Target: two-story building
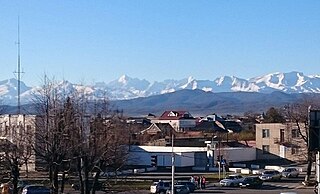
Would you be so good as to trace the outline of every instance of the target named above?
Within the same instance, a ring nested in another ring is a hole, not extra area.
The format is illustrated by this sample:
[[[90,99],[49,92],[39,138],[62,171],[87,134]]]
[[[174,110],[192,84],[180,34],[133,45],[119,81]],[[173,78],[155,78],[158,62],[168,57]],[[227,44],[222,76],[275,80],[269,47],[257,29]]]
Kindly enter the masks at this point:
[[[20,155],[21,159],[28,161],[28,171],[34,171],[36,167],[36,157],[37,157],[32,148],[36,146],[37,143],[35,137],[35,132],[40,125],[39,118],[38,116],[34,115],[16,114],[18,115],[3,114],[5,115],[0,115],[0,135],[1,139],[5,140],[13,145],[18,145],[19,147]],[[23,170],[26,166],[23,164],[21,168]]]
[[[298,126],[294,123],[262,123],[260,124],[255,124],[256,132],[256,141],[257,155],[257,159],[277,159],[284,158],[293,161],[307,161],[307,145],[305,141],[300,135]],[[305,128],[301,128],[302,134],[305,134]]]
[[[170,110],[172,111],[166,111],[157,119],[152,120],[151,122],[154,123],[167,123],[171,125],[173,129],[177,132],[182,132],[187,131],[195,127],[196,125],[196,119],[187,111],[176,111]]]

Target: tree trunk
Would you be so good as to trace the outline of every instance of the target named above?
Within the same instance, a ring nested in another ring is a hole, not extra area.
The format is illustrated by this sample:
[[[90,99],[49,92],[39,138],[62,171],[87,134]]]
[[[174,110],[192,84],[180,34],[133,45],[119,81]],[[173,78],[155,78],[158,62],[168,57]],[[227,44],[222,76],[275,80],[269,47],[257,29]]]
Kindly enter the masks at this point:
[[[308,160],[307,167],[307,172],[305,177],[305,181],[307,184],[310,180],[311,174],[311,170],[313,161],[312,152],[308,151],[307,160]]]
[[[25,164],[26,172],[26,178],[28,178],[28,172],[29,174],[28,169],[28,160],[25,160]]]
[[[89,180],[89,169],[88,171],[89,165],[88,167],[89,163],[88,165],[88,159],[85,155],[85,157],[83,157],[83,166],[82,166],[84,173],[84,180],[85,190],[85,194],[90,194],[90,189],[91,191]]]
[[[19,170],[18,161],[14,160],[16,161],[13,161],[12,171],[13,181],[12,179],[13,185],[13,194],[18,194],[18,190],[17,186],[19,177],[19,173],[20,175]]]
[[[101,186],[102,185],[97,185],[99,184],[99,180],[98,180],[100,176],[101,171],[99,169],[97,173],[96,171],[96,174],[95,174],[93,183],[92,194],[95,194],[96,190],[96,188],[100,187],[98,188],[102,189],[103,185]]]
[[[83,194],[84,194],[84,187],[83,183],[82,168],[82,160],[79,156],[77,159],[77,168],[79,180],[79,185],[80,193]]]
[[[58,174],[58,167],[56,164],[53,171],[53,192],[54,194],[58,194],[59,193],[59,189]]]
[[[66,174],[65,171],[63,171],[61,183],[61,191],[60,189],[61,193],[64,193],[64,189],[65,181]]]
[[[53,167],[52,162],[49,166],[49,178],[50,182],[53,182],[53,170],[52,169]]]

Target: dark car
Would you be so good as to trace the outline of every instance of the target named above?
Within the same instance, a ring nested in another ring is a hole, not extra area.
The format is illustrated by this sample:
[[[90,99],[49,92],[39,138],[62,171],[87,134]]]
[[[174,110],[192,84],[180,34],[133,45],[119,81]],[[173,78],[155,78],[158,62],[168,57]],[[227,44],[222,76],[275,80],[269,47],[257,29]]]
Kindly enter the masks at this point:
[[[30,185],[28,181],[24,180],[19,180],[17,184],[17,188],[19,192],[20,193],[21,193],[24,187],[28,185]]]
[[[22,191],[22,194],[49,194],[51,193],[51,189],[45,186],[39,185],[28,185],[24,187]]]
[[[94,184],[96,184],[95,186],[95,190],[98,191],[102,191],[106,190],[106,185],[100,181],[99,181]],[[75,190],[80,190],[80,185],[79,183],[75,183],[70,186]],[[89,180],[88,185],[91,190],[93,185],[93,180]]]
[[[188,181],[177,181],[177,183],[175,184],[180,185],[184,185],[188,187],[190,191],[191,192],[195,192],[193,191],[197,188],[196,187],[195,183]]]
[[[174,189],[173,192],[174,190],[173,194],[189,194],[190,192],[187,186],[185,185],[174,185]],[[166,192],[166,194],[172,194],[171,188],[170,190],[169,188]]]
[[[263,183],[263,181],[257,176],[247,176],[249,177],[245,177],[239,184],[240,187],[243,188],[261,188]]]

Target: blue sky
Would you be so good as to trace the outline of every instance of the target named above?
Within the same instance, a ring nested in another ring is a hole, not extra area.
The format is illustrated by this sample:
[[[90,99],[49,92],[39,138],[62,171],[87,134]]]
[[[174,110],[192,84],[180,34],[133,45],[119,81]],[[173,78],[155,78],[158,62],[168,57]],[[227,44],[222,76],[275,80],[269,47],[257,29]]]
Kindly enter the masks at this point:
[[[281,72],[300,71],[307,75],[320,74],[320,0],[313,0],[233,0],[103,0],[87,1],[77,0],[35,1],[0,0],[0,80],[12,78],[17,65],[17,21],[20,16],[21,58],[21,63],[24,73],[22,79],[27,85],[40,85],[45,74],[58,80],[64,79],[76,83],[84,83],[89,84],[100,81],[108,82],[119,78],[122,74],[152,81],[160,81],[171,78],[180,79],[192,76],[197,79],[208,79],[212,80],[223,75],[235,76],[247,79],[253,77],[275,72]]]

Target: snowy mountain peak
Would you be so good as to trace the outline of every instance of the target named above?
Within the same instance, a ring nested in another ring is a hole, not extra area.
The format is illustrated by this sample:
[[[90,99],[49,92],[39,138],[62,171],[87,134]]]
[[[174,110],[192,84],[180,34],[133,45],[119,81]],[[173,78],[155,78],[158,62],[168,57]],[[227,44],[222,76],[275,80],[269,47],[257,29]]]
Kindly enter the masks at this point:
[[[190,76],[188,78],[188,83],[190,83],[195,80],[194,77]]]
[[[215,81],[217,84],[218,85],[227,85],[225,84],[229,85],[232,85],[233,81],[234,83],[235,77],[231,76],[221,76],[221,77],[216,79]]]
[[[128,80],[132,79],[126,75],[122,75],[118,80],[118,82],[124,85],[128,83]]]
[[[278,72],[256,77],[249,79],[244,79],[233,76],[224,76],[217,78],[213,81],[209,80],[198,80],[191,76],[185,79],[177,80],[170,79],[162,81],[156,81],[152,83],[144,79],[132,78],[126,75],[124,75],[117,79],[108,83],[100,82],[96,83],[92,86],[87,86],[71,83],[65,80],[57,83],[56,90],[61,93],[76,91],[84,93],[92,99],[96,99],[107,96],[110,100],[128,99],[140,97],[145,97],[173,92],[184,89],[188,89],[193,90],[197,89],[209,92],[233,92],[238,91],[253,92],[270,93],[276,91],[280,91],[288,93],[320,93],[320,75],[313,75],[307,76],[300,72],[293,71],[288,73],[284,73]],[[7,80],[0,81],[0,93],[3,103],[8,104],[16,104],[17,94],[17,79],[9,79]],[[36,87],[32,88],[28,87],[21,81],[21,98],[22,102],[29,102]]]
[[[12,79],[8,79],[1,81],[0,80],[0,85],[5,85],[12,86],[16,87],[17,85],[17,79],[11,78]]]

